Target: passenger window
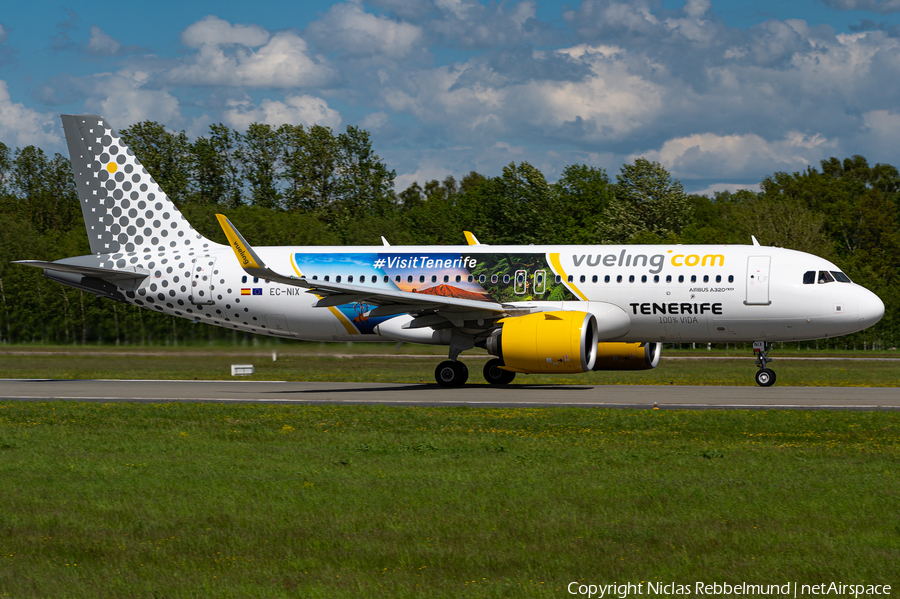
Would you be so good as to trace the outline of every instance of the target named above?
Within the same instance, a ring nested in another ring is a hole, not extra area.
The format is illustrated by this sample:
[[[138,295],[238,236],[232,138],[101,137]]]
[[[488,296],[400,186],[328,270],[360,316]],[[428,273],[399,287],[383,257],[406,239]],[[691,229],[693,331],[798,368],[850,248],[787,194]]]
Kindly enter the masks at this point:
[[[704,275],[703,277],[703,281],[704,283],[708,283],[709,281],[709,277],[708,275]]]
[[[803,276],[803,284],[815,284],[815,279],[816,271],[806,271]]]
[[[354,279],[352,275],[349,275],[348,278],[348,283],[352,283]]]
[[[678,283],[683,283],[684,281],[684,275],[679,275],[678,278]]]
[[[671,283],[672,281],[672,277],[671,275],[667,275],[666,278],[666,283]]]
[[[555,278],[555,282],[558,283],[556,284],[561,283],[561,277],[560,275],[556,275]]]
[[[479,278],[479,283],[481,283],[482,284],[486,282],[486,276],[484,275],[480,275]]]
[[[253,283],[255,284],[258,283],[259,279],[258,277],[254,277],[253,279]]]
[[[328,282],[329,280],[330,282],[330,277],[329,275],[325,275],[324,277],[324,281]]]
[[[337,283],[340,283],[341,281],[341,275],[337,275],[335,280],[336,280]]]
[[[567,280],[570,284],[571,283],[575,280],[574,279],[573,275],[568,275]]]
[[[242,275],[242,283],[247,283],[248,278],[245,274],[243,277]]]
[[[413,281],[413,277],[412,275],[408,275],[407,279],[407,283],[412,283]]]
[[[401,277],[400,275],[396,275],[395,277],[395,281],[396,283],[400,283],[401,281]],[[384,282],[387,282],[387,278],[386,276],[386,281]]]
[[[468,275],[467,280],[467,282],[472,283],[474,280],[474,276],[472,275]]]
[[[598,281],[598,277],[597,275],[593,275],[592,279],[592,283],[597,283]]]
[[[696,275],[691,275],[691,283],[696,283],[697,278]]]
[[[642,275],[641,280],[642,283],[646,283],[647,281],[647,277],[646,275]]]
[[[728,277],[728,281],[729,283],[733,283],[734,281],[734,277],[733,275],[729,275]]]
[[[618,275],[617,278],[617,283],[621,283],[623,279],[622,275]]]
[[[632,283],[635,281],[635,277],[634,275],[630,275],[629,278],[629,282]]]
[[[834,279],[831,274],[827,271],[819,271],[818,278],[818,283],[823,284],[827,283],[834,282]]]
[[[604,282],[607,283],[611,282],[610,281],[610,275],[606,275],[604,278]]]
[[[659,283],[660,279],[659,275],[654,275],[654,283]]]
[[[492,284],[496,284],[498,281],[498,277],[496,274],[491,276],[491,282]]]
[[[721,275],[716,275],[716,280],[715,278],[716,283],[720,283],[721,281]]]
[[[312,278],[312,280],[318,280],[318,279],[317,275],[313,275]]]
[[[508,284],[510,280],[510,276],[508,275],[504,275],[503,278],[503,282],[504,284]]]
[[[580,282],[583,283],[584,283],[586,279],[585,275],[581,275],[580,278]]]
[[[432,275],[431,280],[432,283],[436,283],[437,281],[437,277],[436,275]]]
[[[420,275],[419,280],[420,283],[424,283],[425,281],[425,277],[424,275]]]
[[[444,284],[445,283],[449,282],[449,277],[448,275],[444,275],[443,280]]]
[[[457,283],[461,282],[461,275],[456,275],[455,280]]]

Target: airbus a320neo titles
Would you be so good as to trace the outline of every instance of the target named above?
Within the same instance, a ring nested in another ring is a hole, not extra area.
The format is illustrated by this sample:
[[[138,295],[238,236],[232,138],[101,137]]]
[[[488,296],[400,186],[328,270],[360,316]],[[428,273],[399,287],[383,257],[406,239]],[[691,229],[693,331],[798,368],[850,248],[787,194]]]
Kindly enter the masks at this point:
[[[467,246],[389,246],[327,247],[252,247],[225,216],[217,215],[231,247],[212,242],[195,231],[105,119],[96,115],[61,116],[92,254],[52,262],[20,261],[44,269],[45,278],[104,297],[192,320],[256,334],[316,341],[393,341],[448,346],[448,359],[438,365],[434,376],[441,387],[458,387],[467,381],[468,371],[458,354],[478,346],[493,356],[482,370],[489,384],[509,384],[517,373],[576,373],[594,370],[639,370],[657,367],[663,342],[752,342],[757,364],[756,382],[765,388],[776,381],[767,356],[774,342],[827,338],[863,330],[881,320],[885,306],[875,294],[852,282],[835,264],[813,255],[781,248],[752,245],[485,245],[466,231]]]

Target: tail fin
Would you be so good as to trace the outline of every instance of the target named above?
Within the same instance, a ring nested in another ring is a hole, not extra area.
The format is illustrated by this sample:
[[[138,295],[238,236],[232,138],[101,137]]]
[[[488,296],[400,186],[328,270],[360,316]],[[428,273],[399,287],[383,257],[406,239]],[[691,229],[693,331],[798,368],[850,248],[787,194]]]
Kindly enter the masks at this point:
[[[92,254],[144,254],[177,250],[191,252],[202,252],[219,245],[205,238],[195,231],[180,212],[103,117],[96,115],[61,115],[78,193]]]

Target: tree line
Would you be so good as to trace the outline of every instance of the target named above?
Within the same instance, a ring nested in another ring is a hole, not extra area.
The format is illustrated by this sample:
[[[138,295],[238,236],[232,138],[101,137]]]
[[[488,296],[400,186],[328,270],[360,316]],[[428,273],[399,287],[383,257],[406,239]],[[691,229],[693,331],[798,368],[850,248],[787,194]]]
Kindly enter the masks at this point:
[[[613,180],[604,169],[582,164],[567,166],[553,183],[529,162],[511,163],[494,176],[472,172],[461,178],[416,182],[401,191],[394,191],[395,174],[374,151],[369,133],[353,126],[339,133],[321,126],[251,124],[243,133],[218,123],[195,140],[147,120],[119,132],[143,164],[200,233],[223,244],[226,240],[213,215],[218,212],[228,215],[254,245],[381,245],[381,235],[394,244],[464,244],[462,230],[472,231],[482,242],[491,244],[706,243],[748,243],[752,234],[762,243],[813,253],[835,262],[855,281],[876,292],[886,304],[885,318],[871,330],[816,344],[820,347],[863,349],[895,346],[895,330],[900,308],[894,289],[900,272],[900,172],[889,164],[870,165],[864,157],[832,158],[798,172],[778,172],[763,178],[760,191],[719,192],[710,197],[685,193],[682,184],[661,165],[643,158],[622,166]],[[33,258],[51,260],[90,252],[68,158],[31,146],[13,149],[0,143],[0,343],[57,343],[174,344],[203,341],[248,342],[252,337],[101,299],[41,278],[40,270],[9,264],[13,260]]]

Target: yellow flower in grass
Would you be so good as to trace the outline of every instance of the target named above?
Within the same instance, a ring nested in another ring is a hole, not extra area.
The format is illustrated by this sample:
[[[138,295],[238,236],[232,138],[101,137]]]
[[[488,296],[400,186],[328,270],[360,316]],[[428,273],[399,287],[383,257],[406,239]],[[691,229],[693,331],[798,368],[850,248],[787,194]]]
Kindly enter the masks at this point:
[[[290,426],[291,425],[286,425],[279,431],[283,434],[287,434],[292,432],[295,430],[294,427]]]

